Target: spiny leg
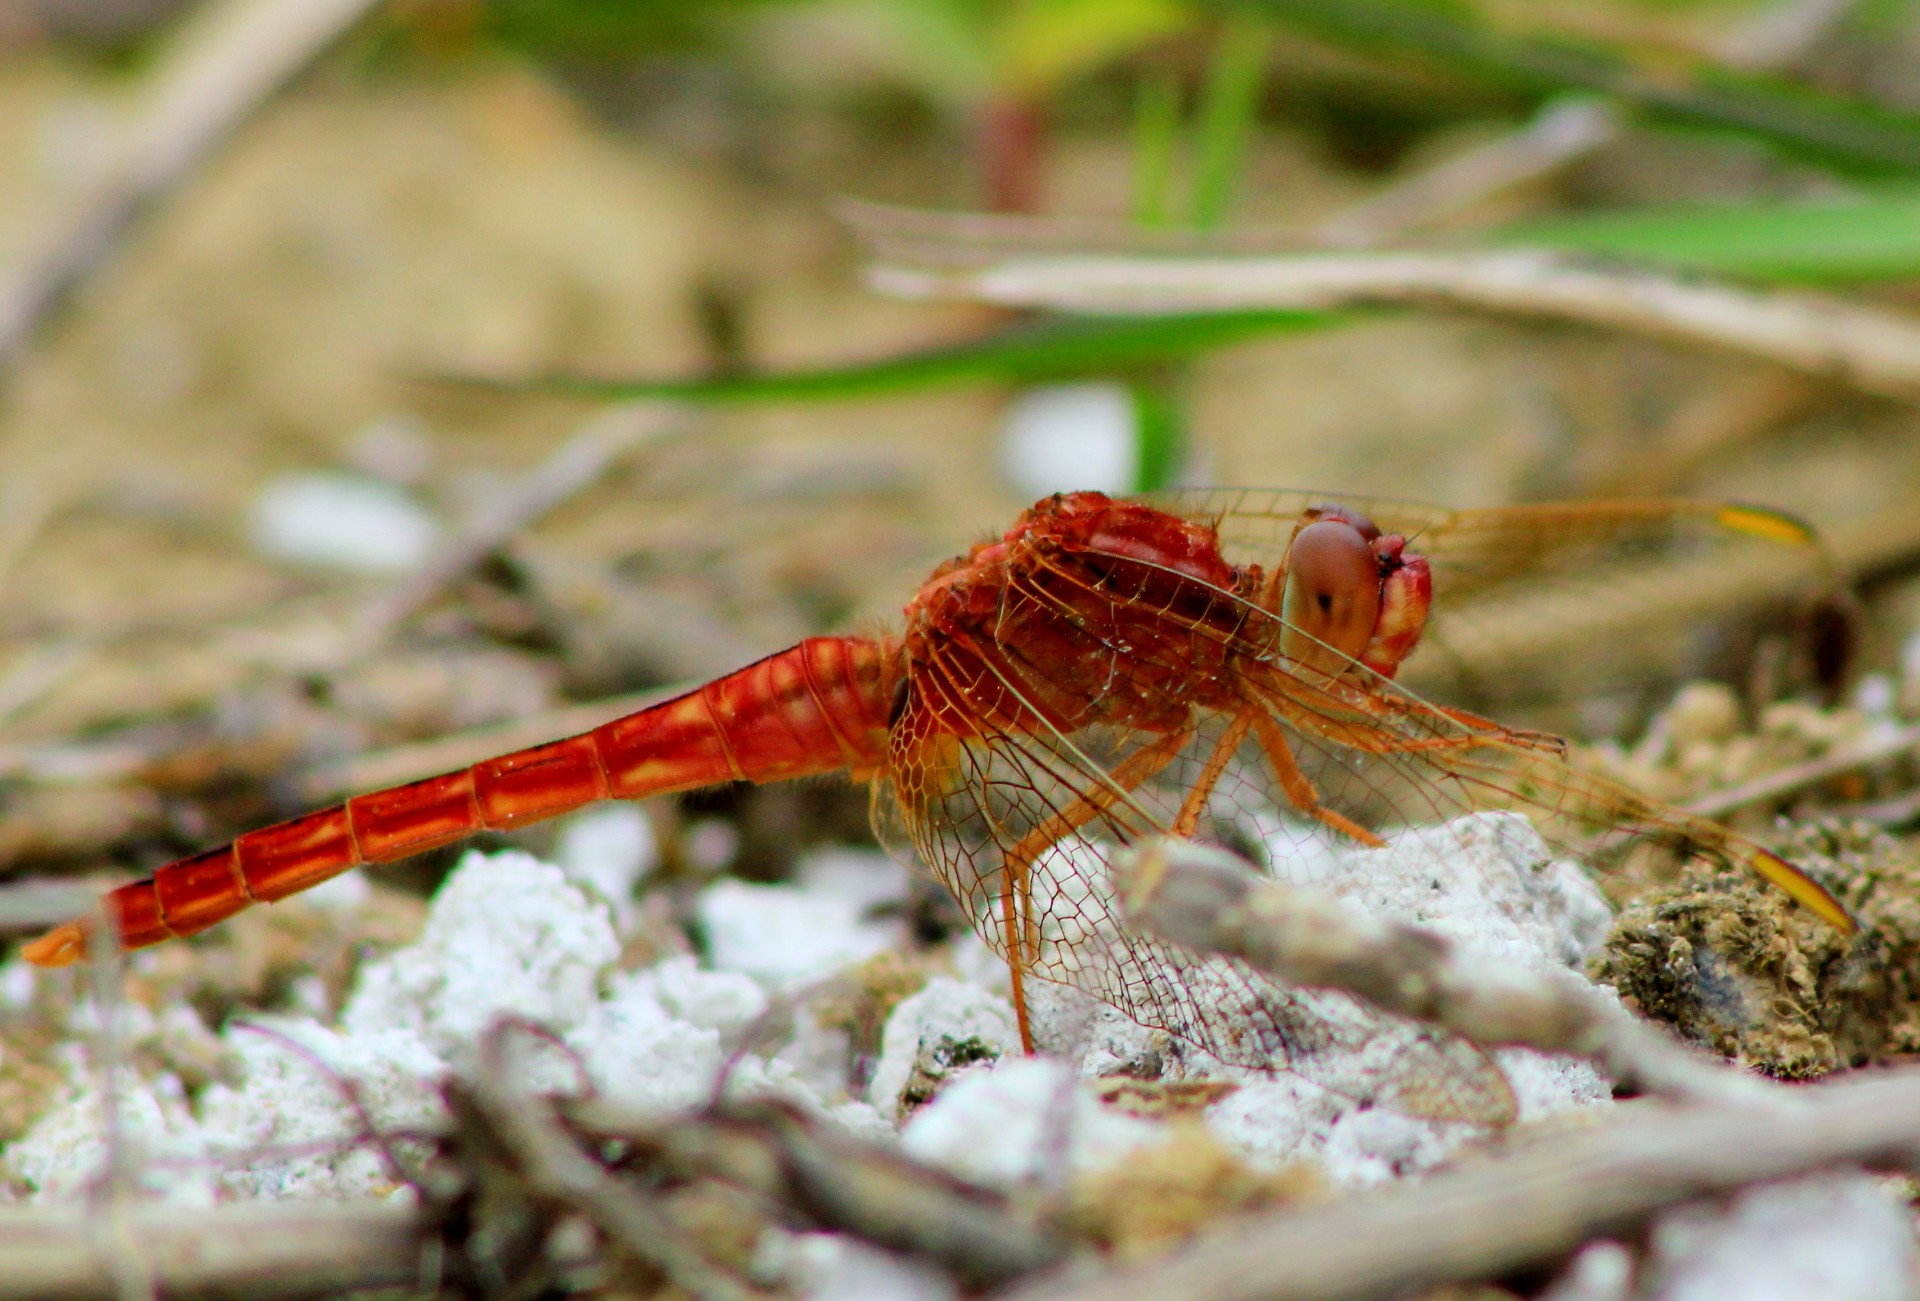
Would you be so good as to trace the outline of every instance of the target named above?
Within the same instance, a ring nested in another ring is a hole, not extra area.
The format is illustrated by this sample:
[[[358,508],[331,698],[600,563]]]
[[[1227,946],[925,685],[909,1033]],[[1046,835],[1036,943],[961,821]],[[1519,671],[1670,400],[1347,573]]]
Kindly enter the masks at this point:
[[[1566,740],[1553,734],[1526,729],[1514,729],[1469,712],[1400,697],[1362,691],[1349,684],[1335,684],[1345,689],[1306,683],[1296,674],[1281,674],[1268,683],[1278,698],[1290,700],[1315,718],[1312,731],[1322,739],[1367,753],[1428,753],[1470,749],[1491,745],[1508,745],[1564,756]],[[1387,725],[1409,719],[1418,728],[1433,729],[1436,715],[1465,730],[1457,733],[1421,736],[1401,736]],[[1359,715],[1351,721],[1338,721],[1342,715]]]
[[[1382,848],[1385,843],[1379,836],[1322,804],[1310,781],[1299,768],[1286,737],[1277,723],[1263,709],[1254,713],[1253,728],[1281,789],[1295,809],[1328,827],[1350,837],[1371,848]]]
[[[1028,872],[1033,862],[1059,839],[1079,829],[1156,775],[1178,756],[1195,733],[1190,724],[1134,752],[1112,770],[1108,781],[1096,790],[1079,795],[1029,831],[1003,855],[1000,909],[1014,1004],[1023,1050],[1031,1055],[1033,1046],[1024,988],[1028,941],[1035,927],[1031,918]],[[1037,957],[1037,935],[1031,945]]]
[[[1252,728],[1259,710],[1257,706],[1248,706],[1235,716],[1217,743],[1184,800],[1172,827],[1173,834],[1183,838],[1192,837],[1206,805],[1232,757]]]

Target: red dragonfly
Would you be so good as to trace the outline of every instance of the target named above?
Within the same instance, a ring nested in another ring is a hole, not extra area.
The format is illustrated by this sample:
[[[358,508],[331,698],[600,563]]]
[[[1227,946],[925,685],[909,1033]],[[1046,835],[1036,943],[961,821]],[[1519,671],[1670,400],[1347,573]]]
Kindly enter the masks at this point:
[[[1833,896],[1782,858],[1724,828],[1567,765],[1561,741],[1429,702],[1393,681],[1429,625],[1532,572],[1596,574],[1613,564],[1741,546],[1786,552],[1813,543],[1804,525],[1769,511],[1699,502],[1602,503],[1457,511],[1393,502],[1329,504],[1299,492],[1192,492],[1132,501],[1084,491],[1041,500],[1001,535],[940,566],[907,605],[899,635],[812,638],[670,700],[596,728],[254,831],[111,892],[106,908],[126,949],[201,931],[256,902],[275,902],[360,864],[394,861],[490,829],[516,828],[603,799],[639,799],[735,781],[768,782],[841,771],[873,786],[875,829],[929,866],[1007,965],[1022,1037],[1030,1050],[1028,979],[1064,982],[1232,1063],[1288,1070],[1405,1112],[1494,1123],[1511,1118],[1514,1102],[1502,1075],[1473,1044],[1385,1018],[1336,993],[1292,990],[1229,962],[1201,958],[1125,929],[1104,876],[1112,848],[1158,833],[1231,839],[1236,817],[1284,815],[1299,853],[1314,837],[1379,847],[1383,832],[1482,810],[1515,810],[1569,853],[1629,837],[1750,869],[1841,930],[1855,924]],[[87,949],[88,921],[60,926],[25,950],[40,965],[70,964]],[[1339,1074],[1328,1047],[1379,1046],[1365,1079]]]

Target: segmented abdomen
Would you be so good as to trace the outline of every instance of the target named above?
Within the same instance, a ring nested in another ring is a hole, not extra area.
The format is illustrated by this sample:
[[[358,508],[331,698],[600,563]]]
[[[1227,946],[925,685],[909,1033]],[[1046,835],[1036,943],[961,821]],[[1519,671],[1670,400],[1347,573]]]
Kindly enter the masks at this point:
[[[165,865],[148,878],[114,890],[105,901],[127,949],[203,930],[256,902],[274,902],[362,864],[387,862],[437,848],[483,830],[517,828],[605,798],[634,799],[688,790],[732,780],[767,782],[848,769],[863,776],[885,765],[887,716],[901,671],[898,644],[862,638],[814,638],[709,683],[697,690],[568,738],[483,761],[467,769],[352,798],[343,804],[242,835],[226,846]],[[28,960],[50,966],[70,964],[84,952],[88,924],[84,919],[61,927],[26,947]]]

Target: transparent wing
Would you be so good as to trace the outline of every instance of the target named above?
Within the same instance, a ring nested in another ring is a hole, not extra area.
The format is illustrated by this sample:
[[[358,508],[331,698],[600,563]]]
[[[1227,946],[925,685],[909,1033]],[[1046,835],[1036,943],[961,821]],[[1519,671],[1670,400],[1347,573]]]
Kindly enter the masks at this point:
[[[1187,517],[1217,521],[1225,553],[1234,560],[1277,566],[1305,508],[1334,500],[1368,513],[1386,532],[1407,534],[1412,550],[1430,559],[1434,585],[1432,613],[1420,646],[1401,673],[1402,680],[1427,695],[1509,715],[1559,701],[1607,694],[1661,692],[1684,675],[1730,675],[1752,647],[1755,626],[1788,624],[1834,587],[1833,565],[1814,532],[1802,522],[1777,512],[1719,502],[1680,500],[1556,503],[1467,510],[1295,490],[1198,490],[1158,498]]]
[[[925,704],[912,699],[896,728],[891,780],[880,791],[919,859],[951,892],[988,946],[1033,976],[1069,985],[1235,1065],[1291,1071],[1334,1092],[1413,1115],[1499,1126],[1516,1114],[1512,1092],[1498,1069],[1474,1044],[1379,1012],[1338,991],[1293,989],[1228,959],[1209,958],[1131,931],[1121,922],[1106,866],[1114,849],[1169,827],[1218,739],[1218,720],[1181,745],[1156,776],[1120,798],[1111,777],[1167,738],[1111,729],[1085,729],[1071,738],[998,733],[961,742],[934,727]],[[1238,799],[1249,807],[1258,802],[1237,773]],[[1078,824],[1061,835],[1051,833],[1062,820]]]

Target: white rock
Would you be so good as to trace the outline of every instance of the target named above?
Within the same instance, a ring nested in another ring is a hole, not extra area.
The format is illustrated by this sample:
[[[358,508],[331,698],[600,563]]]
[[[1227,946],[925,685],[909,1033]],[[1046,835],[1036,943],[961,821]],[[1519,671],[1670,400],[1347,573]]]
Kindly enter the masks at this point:
[[[515,850],[490,855],[470,850],[435,896],[419,941],[364,968],[341,1018],[350,1035],[392,1028],[414,1033],[435,1053],[459,1066],[469,1061],[487,1027],[501,1015],[521,1016],[564,1032],[581,1023],[596,1004],[598,978],[618,958],[618,945],[606,907],[585,898],[556,868]]]
[[[411,1030],[387,1029],[343,1035],[311,1021],[282,1019],[261,1023],[272,1035],[231,1026],[224,1039],[239,1058],[243,1082],[237,1087],[215,1084],[202,1097],[200,1110],[209,1148],[237,1157],[222,1179],[228,1193],[264,1200],[304,1197],[349,1198],[388,1193],[399,1180],[375,1145],[363,1142],[362,1122],[346,1096],[350,1086],[370,1122],[379,1130],[417,1129],[446,1119],[437,1083],[447,1067]],[[297,1148],[295,1156],[263,1155],[260,1149]]]
[[[957,1288],[945,1272],[930,1263],[896,1255],[843,1235],[816,1233],[793,1236],[784,1252],[784,1271],[796,1295],[806,1301],[947,1301],[958,1296]]]
[[[626,982],[647,992],[670,1015],[729,1038],[739,1035],[768,1011],[768,999],[763,989],[749,977],[738,973],[700,969],[696,959],[688,956],[666,960],[646,969],[617,976],[610,985],[610,995],[616,996]]]
[[[607,999],[595,1005],[580,1026],[567,1035],[567,1043],[581,1053],[594,1080],[615,1097],[633,1104],[660,1109],[679,1109],[697,1106],[709,1099],[725,1057],[719,1030],[695,1025],[670,1015],[662,1006],[645,972],[617,977]]]
[[[343,472],[317,472],[283,476],[267,483],[255,500],[248,525],[255,547],[270,558],[301,564],[374,573],[407,572],[422,564],[437,544],[441,531],[429,512],[408,491],[388,482]]]
[[[1018,1054],[1021,1050],[1014,1010],[1009,1001],[977,986],[938,976],[918,992],[899,1003],[886,1023],[880,1055],[868,1090],[868,1100],[884,1115],[898,1117],[901,1092],[909,1081],[921,1051],[937,1049],[941,1040],[952,1042],[975,1041],[1004,1057]]]
[[[1165,1141],[1165,1126],[1106,1108],[1071,1065],[1029,1056],[978,1067],[962,1076],[911,1117],[902,1135],[902,1146],[910,1154],[971,1182],[1002,1188],[1035,1181],[1056,1187],[1064,1177],[1112,1165],[1138,1150]]]
[[[698,913],[712,965],[719,970],[744,973],[775,989],[823,976],[892,948],[903,934],[898,924],[865,921],[865,906],[858,898],[785,885],[754,885],[727,878],[709,887],[699,896]]]
[[[659,845],[650,820],[639,806],[626,803],[608,803],[589,808],[567,819],[561,826],[555,845],[554,860],[572,881],[585,885],[611,908],[619,932],[630,932],[638,914],[634,890],[659,865]]]
[[[1132,490],[1139,460],[1136,412],[1131,394],[1125,385],[1110,381],[1045,385],[1024,389],[1012,398],[1003,417],[1001,439],[1002,463],[1009,480],[1030,499],[1061,491],[1090,490],[1118,493]]]
[[[856,903],[864,910],[903,904],[910,898],[913,884],[909,870],[884,852],[835,847],[812,850],[802,857],[795,869],[795,882],[806,890],[845,898]]]
[[[178,1100],[179,1083],[170,1076],[148,1082],[125,1070],[121,1071],[111,1118],[122,1170],[133,1189],[173,1204],[199,1208],[217,1200],[215,1169],[204,1162],[205,1148],[199,1127]],[[31,1201],[76,1201],[90,1194],[106,1177],[109,1156],[107,1094],[89,1084],[43,1114],[27,1132],[0,1152],[0,1164],[29,1186]]]
[[[1321,1148],[1335,1120],[1349,1108],[1348,1101],[1289,1074],[1244,1080],[1235,1091],[1210,1107],[1204,1115],[1208,1131],[1254,1166],[1269,1171],[1305,1158]]]
[[[1609,1240],[1596,1240],[1581,1247],[1561,1274],[1540,1297],[1537,1301],[1625,1301],[1632,1295],[1636,1262],[1632,1253],[1620,1243]]]
[[[1860,1174],[1837,1173],[1746,1189],[1725,1205],[1693,1204],[1662,1217],[1655,1225],[1641,1296],[1666,1301],[1792,1301],[1816,1297],[1826,1301],[1898,1301],[1911,1295],[1917,1261],[1908,1210]]]
[[[1480,951],[1539,965],[1577,968],[1604,937],[1612,918],[1611,907],[1583,871],[1551,852],[1525,817],[1511,813],[1491,812],[1468,815],[1438,826],[1412,828],[1390,835],[1384,850],[1344,847],[1327,865],[1322,887],[1373,914],[1424,925]],[[1269,845],[1278,862],[1289,843],[1282,839]]]
[[[31,1003],[38,980],[36,973],[41,970],[22,958],[17,958],[0,966],[0,1005],[15,1010],[23,1009]]]

